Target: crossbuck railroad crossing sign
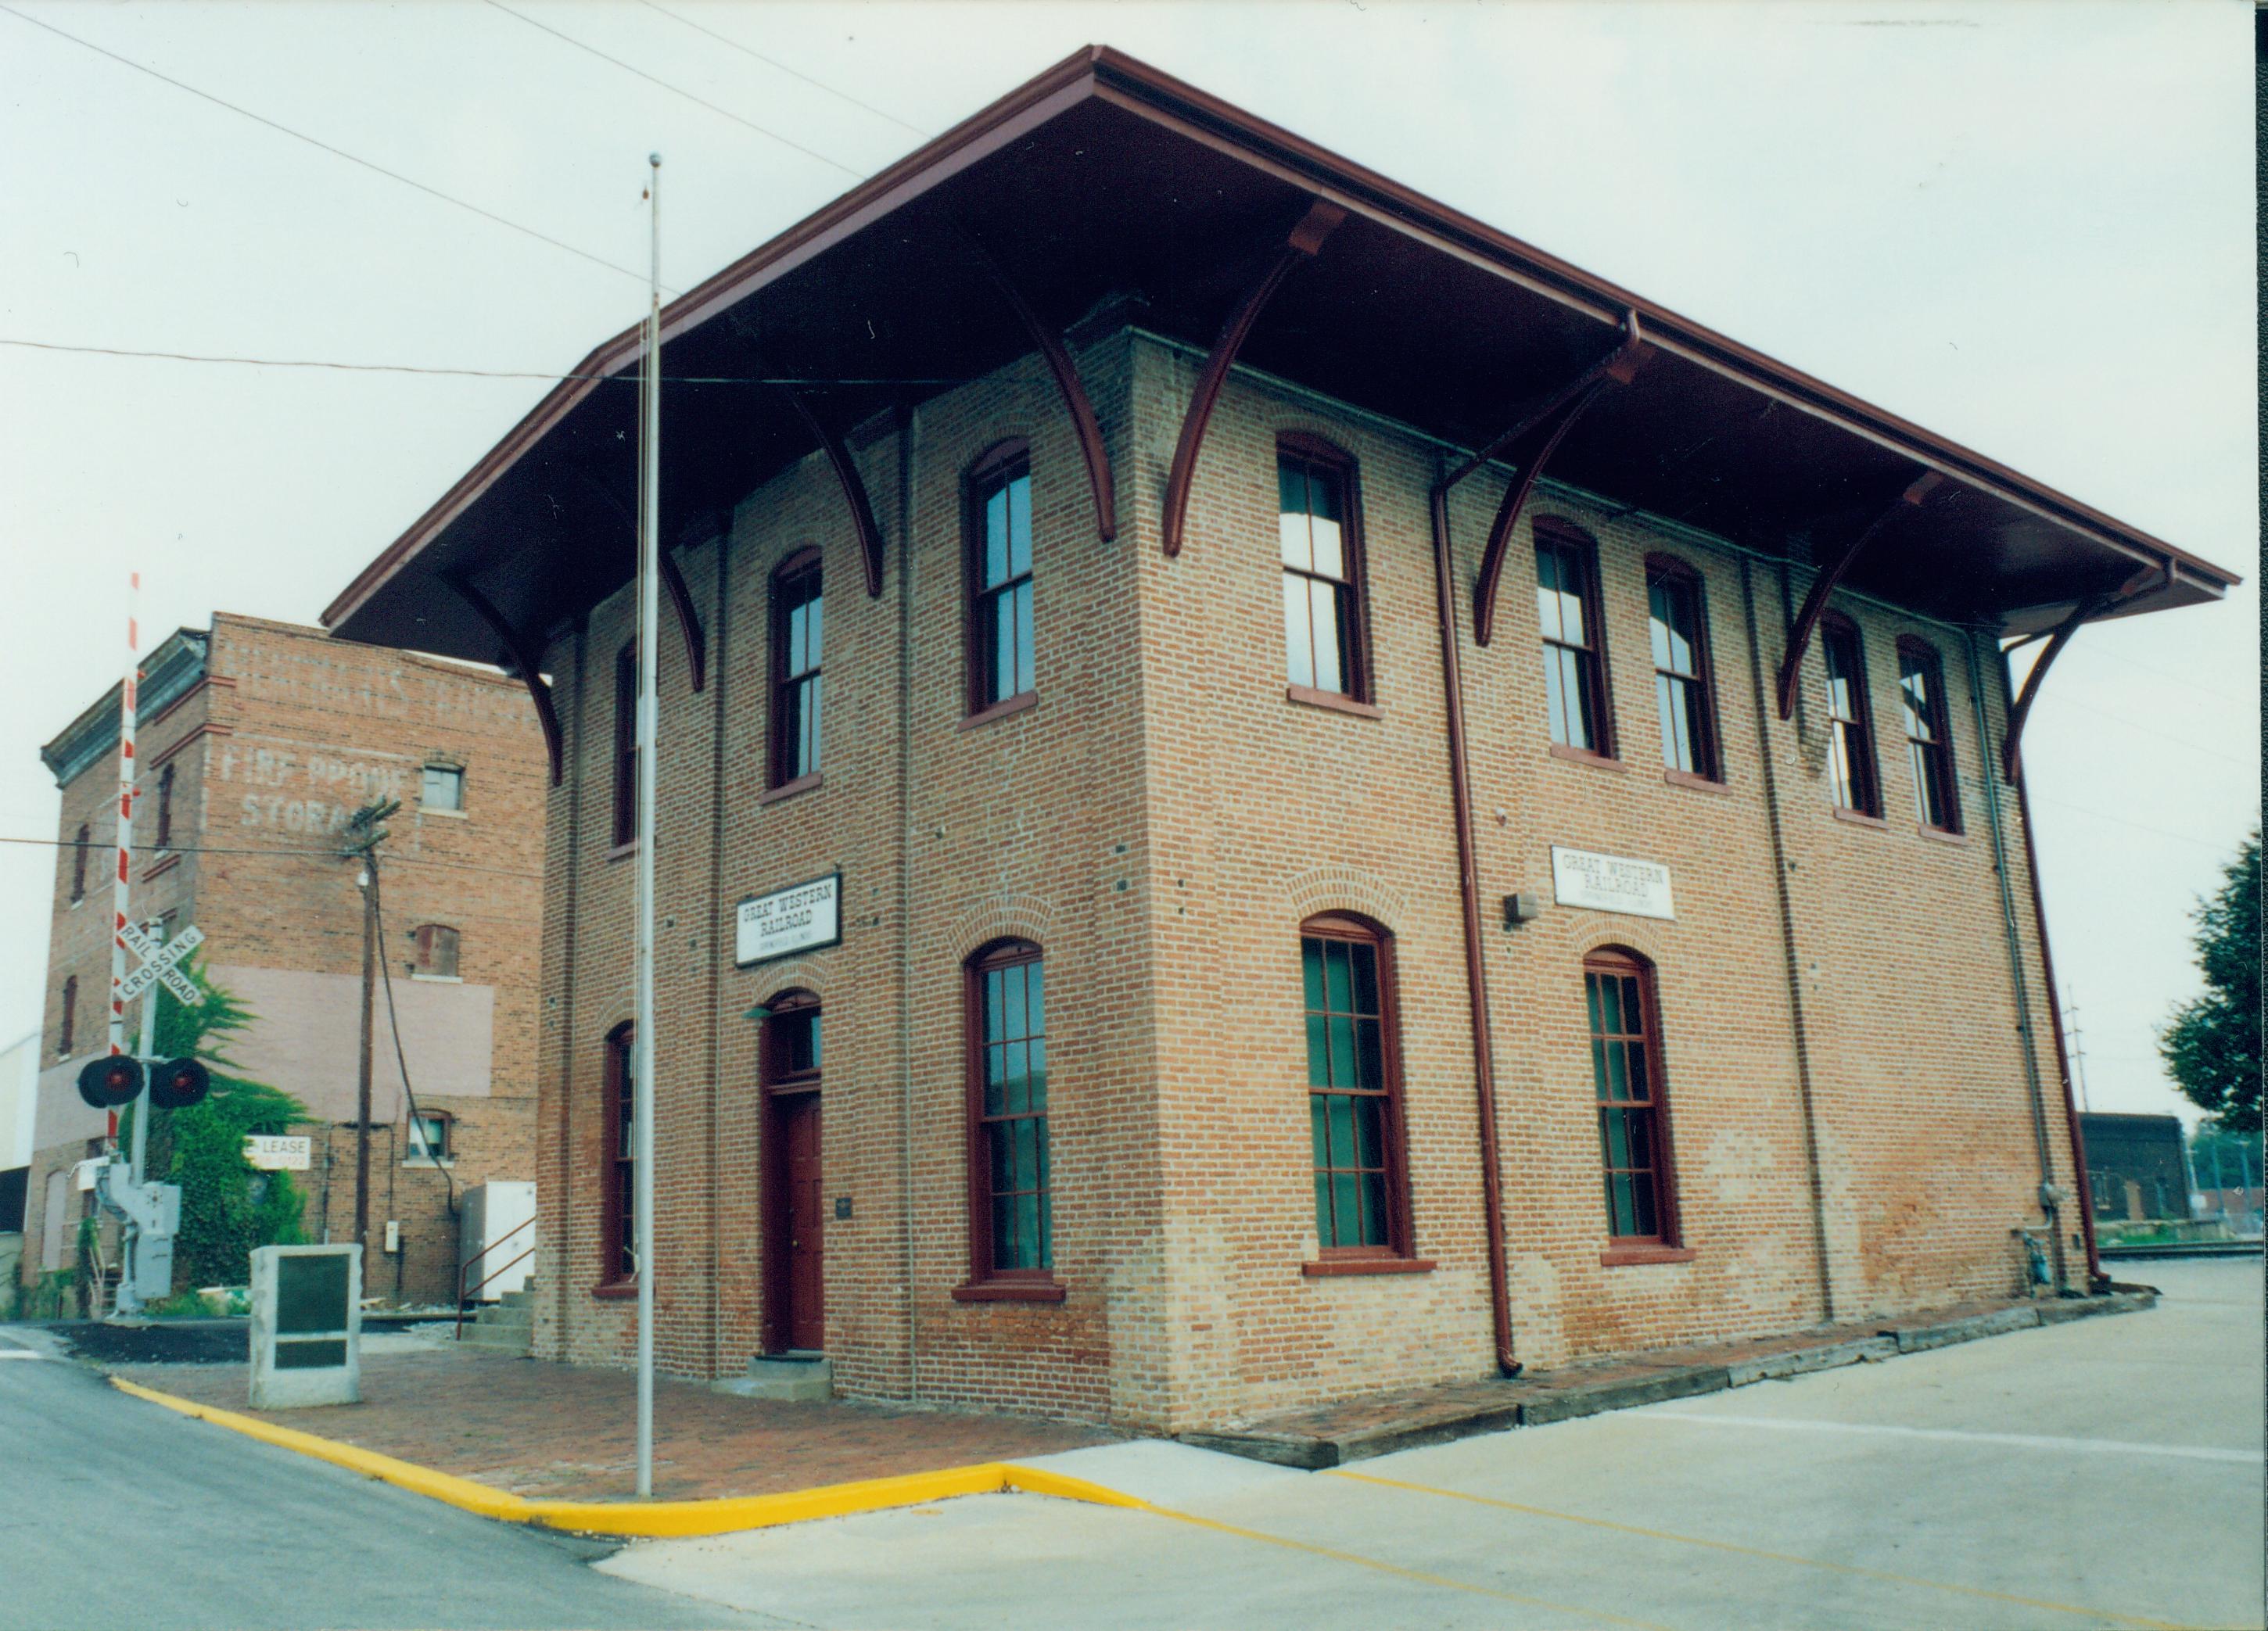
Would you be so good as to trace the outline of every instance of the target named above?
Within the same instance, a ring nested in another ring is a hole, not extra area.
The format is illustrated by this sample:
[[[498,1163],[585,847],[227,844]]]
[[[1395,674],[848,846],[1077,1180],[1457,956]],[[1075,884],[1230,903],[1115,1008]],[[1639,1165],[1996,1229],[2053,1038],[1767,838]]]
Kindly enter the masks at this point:
[[[204,939],[200,929],[191,926],[161,946],[138,927],[129,922],[120,934],[128,949],[142,960],[141,966],[125,978],[118,989],[121,1003],[132,1000],[153,984],[162,982],[184,1005],[199,1006],[203,1001],[203,992],[177,966]]]

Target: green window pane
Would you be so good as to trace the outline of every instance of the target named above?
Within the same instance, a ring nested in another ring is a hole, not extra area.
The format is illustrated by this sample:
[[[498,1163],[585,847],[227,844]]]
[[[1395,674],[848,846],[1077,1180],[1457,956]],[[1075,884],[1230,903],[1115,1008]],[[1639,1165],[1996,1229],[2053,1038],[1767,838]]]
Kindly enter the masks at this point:
[[[1360,1232],[1360,1178],[1352,1172],[1340,1172],[1333,1174],[1333,1205],[1336,1237],[1329,1243],[1337,1245],[1353,1245],[1364,1244]]]
[[[1014,694],[1027,693],[1035,689],[1035,646],[1034,632],[1033,587],[1029,581],[1019,585],[1013,592],[1015,629],[1014,650],[1016,660]]]
[[[1352,1011],[1352,998],[1351,964],[1351,948],[1345,942],[1330,942],[1326,944],[1327,1005],[1333,1012],[1342,1013]]]
[[[1592,1058],[1594,1068],[1594,1089],[1597,1097],[1602,1103],[1609,1098],[1609,1081],[1606,1060],[1607,1043],[1594,1036],[1591,1040]]]
[[[1625,1101],[1631,1097],[1631,1087],[1627,1072],[1627,1060],[1624,1048],[1620,1044],[1609,1044],[1606,1048],[1609,1098],[1616,1101]]]
[[[984,1114],[995,1116],[1006,1113],[1005,1045],[994,1044],[984,1048],[985,1076],[983,1095]]]
[[[1329,1061],[1327,1037],[1328,1017],[1320,1013],[1310,1013],[1306,1016],[1309,1083],[1312,1088],[1330,1085]]]
[[[1043,1192],[1037,1200],[1039,1236],[1035,1267],[1045,1268],[1052,1266],[1052,1218],[1051,1196]]]
[[[984,978],[985,1004],[985,1040],[989,1041],[1001,1040],[1005,1034],[1003,970],[992,969],[986,972]]]
[[[1031,1109],[1043,1113],[1047,1106],[1047,1080],[1046,1042],[1036,1038],[1028,1046],[1029,1052],[1028,1100]]]
[[[1049,1142],[1048,1125],[1045,1116],[1033,1118],[1037,1187],[1043,1193],[1051,1189]]]
[[[1329,1017],[1331,1084],[1339,1087],[1359,1087],[1353,1018],[1345,1014],[1335,1013]]]
[[[1330,1209],[1330,1194],[1329,1175],[1319,1169],[1314,1178],[1316,1229],[1320,1244],[1327,1247],[1336,1243]]]
[[[1003,1037],[1020,1038],[1027,1034],[1024,968],[1019,965],[1000,971],[1003,994]]]
[[[1016,1042],[1005,1045],[1004,1051],[1003,1075],[1005,1108],[1008,1114],[1021,1114],[1028,1109],[1028,1062],[1026,1043]]]
[[[1329,1165],[1327,1129],[1327,1099],[1325,1096],[1311,1093],[1310,1098],[1313,1165],[1318,1169],[1326,1168]]]
[[[1382,1170],[1385,1164],[1385,1143],[1382,1100],[1366,1098],[1355,1101],[1357,1138],[1355,1149],[1356,1164],[1364,1168]]]
[[[1370,1245],[1385,1245],[1383,1189],[1381,1176],[1376,1173],[1364,1173],[1361,1177],[1359,1187],[1360,1211],[1359,1224],[1360,1244]]]
[[[1020,576],[1032,570],[1032,547],[1029,476],[1026,474],[1016,477],[1006,487],[1008,536],[1008,569],[1010,576]]]
[[[1631,1098],[1648,1102],[1653,1098],[1646,1045],[1643,1040],[1633,1040],[1624,1045],[1628,1062],[1628,1077]]]
[[[1008,578],[1008,496],[1004,487],[990,495],[985,504],[985,543],[984,586],[993,588]]]
[[[1027,990],[1027,1021],[1030,1032],[1035,1036],[1044,1034],[1045,1029],[1043,988],[1043,963],[1035,961],[1025,966]]]
[[[1312,1010],[1324,1008],[1323,943],[1309,937],[1302,941],[1302,960],[1307,1009]]]
[[[1596,1027],[1604,1035],[1617,1035],[1624,1032],[1622,1003],[1623,990],[1622,982],[1618,978],[1606,977],[1600,981],[1601,1007],[1599,1021]]]
[[[1351,1166],[1355,1145],[1353,1125],[1354,1113],[1352,1100],[1346,1095],[1334,1094],[1329,1096],[1330,1150],[1331,1164],[1335,1168]]]
[[[1362,1018],[1355,1021],[1358,1079],[1355,1084],[1370,1091],[1383,1091],[1386,1086],[1382,1054],[1382,1025],[1375,1019]]]
[[[1367,944],[1352,946],[1353,999],[1351,1006],[1356,1013],[1375,1016],[1381,1011],[1379,994],[1376,947]]]

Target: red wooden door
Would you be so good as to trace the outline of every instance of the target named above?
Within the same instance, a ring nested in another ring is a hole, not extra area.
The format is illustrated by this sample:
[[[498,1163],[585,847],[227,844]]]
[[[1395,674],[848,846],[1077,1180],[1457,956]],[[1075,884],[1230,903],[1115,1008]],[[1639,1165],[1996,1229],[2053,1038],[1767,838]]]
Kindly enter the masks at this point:
[[[786,1096],[776,1101],[783,1157],[778,1169],[780,1208],[776,1221],[784,1249],[777,1326],[787,1348],[816,1351],[824,1348],[823,1267],[824,1221],[821,1176],[821,1095],[815,1092]]]

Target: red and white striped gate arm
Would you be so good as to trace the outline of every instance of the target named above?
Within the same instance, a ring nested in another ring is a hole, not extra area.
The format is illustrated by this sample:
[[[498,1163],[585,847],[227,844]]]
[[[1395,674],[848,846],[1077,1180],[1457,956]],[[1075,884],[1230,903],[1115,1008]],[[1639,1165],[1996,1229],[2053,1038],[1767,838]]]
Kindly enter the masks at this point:
[[[139,572],[130,575],[129,617],[127,621],[128,659],[121,692],[116,857],[113,890],[112,981],[108,1027],[108,1053],[114,1057],[125,1052],[122,985],[127,974],[128,946],[124,937],[128,924],[129,875],[136,774],[136,695],[139,678],[137,611]],[[114,1110],[110,1115],[111,1133],[115,1136],[117,1118]]]

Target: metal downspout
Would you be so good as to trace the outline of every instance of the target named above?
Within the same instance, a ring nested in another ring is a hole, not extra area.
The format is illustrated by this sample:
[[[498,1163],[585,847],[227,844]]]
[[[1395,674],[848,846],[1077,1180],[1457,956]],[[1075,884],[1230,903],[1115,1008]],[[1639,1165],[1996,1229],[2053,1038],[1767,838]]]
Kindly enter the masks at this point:
[[[918,410],[901,406],[897,417],[898,477],[898,854],[897,858],[898,1020],[901,1129],[901,1204],[903,1263],[901,1289],[905,1300],[908,1400],[917,1404],[921,1399],[915,1277],[917,1262],[913,1165],[913,1072],[911,994],[913,895],[910,868],[912,847],[910,700],[912,667],[911,606],[914,552],[911,530],[913,473]]]
[[[2029,983],[2023,968],[2005,843],[1998,776],[1993,772],[1991,731],[1984,700],[1982,671],[1977,654],[1976,630],[1966,631],[1964,641],[1982,766],[1982,777],[1992,836],[1994,870],[1998,878],[2007,951],[2029,1085],[2040,1176],[2038,1202],[2049,1225],[2056,1283],[2059,1290],[2067,1283],[2065,1249],[2047,1133],[2043,1089],[2029,1009]]]
[[[1497,1363],[1506,1376],[1518,1375],[1522,1364],[1513,1355],[1513,1335],[1508,1296],[1491,1036],[1484,970],[1474,840],[1447,507],[1448,481],[1437,477],[1430,499],[1449,758],[1471,1023],[1487,1253]]]
[[[1772,854],[1808,1165],[1823,1324],[1834,1322],[1837,1313],[1824,1208],[1823,1179],[1816,1128],[1813,1076],[1808,1047],[1808,1027],[1800,986],[1800,973],[1775,768],[1750,562],[1743,554],[1740,564],[1762,775]]]

